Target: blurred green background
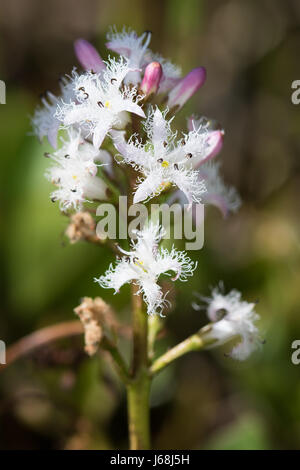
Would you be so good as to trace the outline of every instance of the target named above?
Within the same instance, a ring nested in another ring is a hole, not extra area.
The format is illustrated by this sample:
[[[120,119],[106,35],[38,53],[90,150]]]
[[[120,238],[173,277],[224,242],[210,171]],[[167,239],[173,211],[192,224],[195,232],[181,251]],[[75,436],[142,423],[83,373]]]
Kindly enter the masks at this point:
[[[0,339],[9,344],[43,326],[75,318],[72,312],[82,296],[101,296],[112,303],[122,318],[127,318],[128,288],[116,297],[98,287],[92,280],[103,272],[112,258],[104,249],[82,243],[70,246],[63,236],[67,220],[49,200],[50,185],[43,176],[47,163],[42,156],[48,145],[41,146],[31,134],[30,119],[41,92],[47,89],[58,91],[58,78],[76,65],[72,44],[76,38],[83,37],[93,42],[105,57],[104,40],[109,25],[130,26],[140,33],[147,29],[153,31],[151,48],[181,65],[184,73],[199,65],[207,67],[208,78],[205,85],[178,114],[174,123],[180,128],[191,112],[217,119],[227,132],[221,157],[226,181],[237,186],[243,200],[241,211],[225,221],[213,207],[206,211],[204,249],[190,255],[199,261],[198,270],[188,284],[176,284],[175,309],[166,320],[167,334],[157,346],[163,350],[196,330],[205,321],[203,313],[191,309],[192,292],[197,291],[208,296],[210,287],[223,280],[227,289],[238,288],[249,301],[260,300],[257,306],[266,343],[260,352],[243,364],[224,357],[225,348],[210,352],[189,354],[157,377],[152,390],[152,431],[154,448],[167,449],[300,449],[300,367],[291,363],[291,341],[300,338],[300,223],[299,170],[300,140],[300,107],[291,103],[291,82],[300,78],[300,3],[296,0],[186,0],[149,1],[99,0],[70,1],[11,0],[0,4],[0,78],[7,83],[7,105],[0,105],[1,225],[0,239],[1,285]],[[52,344],[0,373],[0,449],[110,449],[127,447],[126,404],[124,392],[102,356],[88,359],[82,350],[82,338]]]

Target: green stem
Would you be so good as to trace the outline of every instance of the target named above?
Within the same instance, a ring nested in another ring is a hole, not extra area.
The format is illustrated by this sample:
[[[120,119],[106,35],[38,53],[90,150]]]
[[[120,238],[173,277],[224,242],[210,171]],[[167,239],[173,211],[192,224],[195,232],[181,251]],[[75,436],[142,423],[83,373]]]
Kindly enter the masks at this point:
[[[153,359],[155,354],[154,348],[155,346],[155,342],[158,334],[162,328],[162,323],[161,318],[157,315],[149,315],[148,318],[148,358],[151,363]]]
[[[153,364],[150,369],[151,374],[154,375],[179,357],[189,352],[199,350],[203,348],[205,344],[205,342],[197,332],[196,334],[192,335],[168,351],[156,360]]]
[[[138,288],[136,285],[132,285],[132,303],[133,317],[132,321],[133,331],[133,352],[131,370],[132,379],[127,386],[128,410],[128,418],[130,450],[145,450],[150,448],[150,420],[149,399],[151,380],[148,371],[148,320],[147,315],[143,308],[142,296],[137,294]]]
[[[127,387],[128,413],[130,450],[146,450],[150,449],[150,422],[149,403],[150,387],[151,383],[148,374],[143,374],[135,381],[130,383]]]

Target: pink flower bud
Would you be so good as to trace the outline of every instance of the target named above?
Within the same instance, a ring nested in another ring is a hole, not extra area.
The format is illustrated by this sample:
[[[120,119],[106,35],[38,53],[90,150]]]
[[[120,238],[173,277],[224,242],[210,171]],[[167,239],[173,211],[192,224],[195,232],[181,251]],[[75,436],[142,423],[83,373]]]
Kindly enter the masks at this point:
[[[170,92],[168,98],[168,104],[169,108],[173,108],[177,106],[181,108],[185,103],[204,83],[206,79],[206,71],[204,67],[199,67],[192,70],[182,79],[179,82]]]
[[[215,157],[221,150],[223,145],[224,137],[224,131],[222,130],[215,130],[210,133],[207,142],[208,143],[207,154],[205,160],[206,161],[207,161]]]
[[[160,63],[158,62],[152,62],[146,66],[144,77],[141,84],[141,91],[145,94],[143,95],[148,96],[152,94],[157,92],[162,76],[162,67]]]
[[[105,69],[105,65],[99,54],[95,48],[89,42],[84,39],[79,39],[75,41],[74,46],[75,53],[78,60],[82,66],[86,70],[91,70],[98,73]]]

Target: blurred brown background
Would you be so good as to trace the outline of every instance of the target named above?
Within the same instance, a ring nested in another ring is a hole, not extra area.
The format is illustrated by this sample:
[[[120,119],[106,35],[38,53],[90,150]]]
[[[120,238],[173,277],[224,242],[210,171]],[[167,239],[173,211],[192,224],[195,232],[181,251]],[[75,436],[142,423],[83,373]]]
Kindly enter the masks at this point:
[[[194,258],[199,260],[198,272],[188,284],[177,285],[176,309],[166,320],[168,335],[158,344],[161,350],[182,339],[204,323],[204,315],[191,309],[192,292],[197,291],[207,296],[210,288],[222,278],[227,289],[238,288],[249,302],[259,298],[257,309],[262,318],[261,325],[266,341],[261,352],[242,365],[224,357],[224,349],[186,356],[155,379],[152,392],[152,431],[154,448],[273,449],[300,448],[300,367],[291,363],[291,341],[300,338],[299,154],[300,107],[291,103],[291,83],[300,77],[300,2],[296,0],[152,1],[97,0],[71,1],[9,0],[0,3],[0,78],[7,83],[7,105],[0,105],[1,225],[0,238],[1,284],[0,338],[9,344],[42,326],[73,318],[72,310],[83,295],[100,295],[112,302],[122,318],[127,316],[128,289],[112,298],[110,291],[101,291],[91,280],[105,270],[111,258],[104,250],[82,244],[69,246],[62,237],[67,221],[49,201],[50,186],[43,176],[47,164],[41,156],[48,146],[41,147],[30,134],[30,118],[42,92],[47,89],[58,91],[58,78],[77,65],[73,50],[73,41],[80,36],[92,41],[105,58],[105,35],[110,25],[129,26],[141,33],[146,29],[153,31],[151,48],[181,65],[184,73],[199,65],[205,65],[208,73],[207,83],[176,117],[176,126],[185,126],[185,118],[192,112],[218,119],[226,131],[225,145],[221,155],[226,180],[237,187],[244,201],[240,212],[224,221],[217,211],[210,208],[206,211],[205,246]],[[74,339],[52,345],[0,372],[0,449],[56,449],[127,448],[125,395],[102,356],[90,359],[83,354],[81,340]]]

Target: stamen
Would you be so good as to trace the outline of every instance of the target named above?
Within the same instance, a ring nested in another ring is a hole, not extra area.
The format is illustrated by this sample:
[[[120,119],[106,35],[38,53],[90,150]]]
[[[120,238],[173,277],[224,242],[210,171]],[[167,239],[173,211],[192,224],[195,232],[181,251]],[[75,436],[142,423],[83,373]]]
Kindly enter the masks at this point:
[[[100,101],[97,102],[97,103],[99,107],[104,107],[103,103]]]
[[[228,313],[228,311],[224,308],[220,308],[222,309],[218,309],[215,314],[216,318],[216,321],[219,321],[223,319]]]
[[[192,156],[192,153],[188,153],[184,156],[189,159],[192,158],[193,154]]]
[[[114,81],[118,81],[117,80],[116,78],[112,78],[111,80],[111,84],[113,84]]]
[[[177,163],[174,164],[174,169],[177,170],[179,170],[179,167]]]
[[[168,168],[169,164],[170,163],[162,158],[160,158],[156,161],[161,164],[163,168]]]

